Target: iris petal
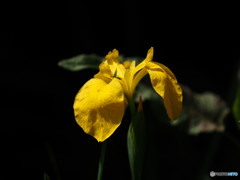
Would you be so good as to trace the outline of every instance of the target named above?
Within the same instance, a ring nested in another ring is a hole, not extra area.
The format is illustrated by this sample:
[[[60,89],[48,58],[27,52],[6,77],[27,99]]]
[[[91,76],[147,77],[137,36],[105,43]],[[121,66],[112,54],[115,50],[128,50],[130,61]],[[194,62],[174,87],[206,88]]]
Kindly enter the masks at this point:
[[[108,53],[105,57],[107,59],[109,64],[115,63],[119,63],[120,59],[119,57],[119,53],[117,49],[114,49]]]
[[[117,70],[117,76],[121,78],[124,78],[125,71],[125,67],[121,64],[119,63],[120,59],[118,50],[114,49],[112,50],[114,51],[111,51],[106,55],[105,60],[107,63],[113,75]]]
[[[139,71],[135,76],[133,80],[132,88],[132,92],[134,92],[135,89],[138,84],[143,77],[148,73],[145,67]]]
[[[107,61],[103,61],[99,66],[99,72],[93,76],[95,77],[93,78],[98,78],[103,79],[108,82],[110,82],[113,76],[113,75],[111,71]]]
[[[148,73],[149,73],[152,85],[155,91],[163,98],[165,107],[168,115],[172,120],[177,119],[177,118],[180,114],[182,110],[182,91],[180,86],[177,81],[177,80],[171,70],[169,69],[165,66],[159,63],[155,62],[148,62],[146,66]]]
[[[154,50],[152,46],[148,51],[146,58],[139,64],[138,64],[134,70],[134,74],[135,74],[139,71],[146,66],[146,63],[151,61],[153,57],[153,52]]]
[[[86,133],[96,138],[99,142],[103,141],[113,134],[113,133],[121,123],[124,113],[125,100],[123,91],[118,79],[114,78],[111,82],[108,83],[101,79],[97,78],[93,78],[86,82],[75,97],[74,108],[75,119],[84,131]]]

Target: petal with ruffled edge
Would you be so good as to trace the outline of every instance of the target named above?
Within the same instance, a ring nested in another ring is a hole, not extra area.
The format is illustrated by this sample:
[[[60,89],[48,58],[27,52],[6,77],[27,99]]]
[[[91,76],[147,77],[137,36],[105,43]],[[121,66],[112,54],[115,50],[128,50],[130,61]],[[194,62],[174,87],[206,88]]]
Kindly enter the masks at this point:
[[[93,78],[98,78],[102,79],[107,82],[109,83],[112,79],[113,77],[113,75],[111,71],[107,61],[105,59],[99,66],[99,72],[93,76],[95,77]]]
[[[94,137],[100,142],[105,140],[113,134],[113,133],[121,123],[124,113],[124,103],[125,105],[124,94],[121,85],[118,79],[114,78],[111,82],[108,83],[101,79],[97,78],[93,78],[86,82],[83,86],[78,93],[75,98],[74,107],[73,105],[74,110],[75,118],[77,122],[82,128],[84,132]]]
[[[154,89],[163,99],[165,108],[170,119],[173,119],[171,120],[177,119],[180,114],[182,110],[182,90],[175,77],[171,70],[162,64],[155,62],[151,62],[153,61],[147,63],[146,68],[150,76],[151,82]]]
[[[124,78],[125,70],[126,70],[124,66],[122,66],[124,65],[119,63],[120,61],[119,53],[117,49],[113,49],[113,51],[110,51],[105,57],[105,61],[107,62],[110,69],[113,75],[117,72],[117,77],[122,78]]]

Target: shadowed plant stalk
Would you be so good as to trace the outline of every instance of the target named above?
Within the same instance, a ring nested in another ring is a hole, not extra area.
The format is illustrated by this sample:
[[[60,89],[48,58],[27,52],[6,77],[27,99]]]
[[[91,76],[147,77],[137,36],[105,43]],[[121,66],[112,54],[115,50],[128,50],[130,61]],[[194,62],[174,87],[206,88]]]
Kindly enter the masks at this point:
[[[101,151],[100,155],[99,164],[98,171],[97,180],[102,180],[103,174],[103,170],[105,158],[106,151],[107,145],[107,141],[103,141],[105,142],[102,142],[101,147]]]
[[[132,180],[140,180],[142,177],[143,169],[143,165],[145,150],[145,142],[146,136],[145,138],[146,132],[145,127],[145,123],[143,111],[142,101],[142,97],[140,95],[139,100],[139,104],[137,110],[136,109],[135,104],[133,99],[132,98],[129,102],[129,107],[131,114],[131,122],[128,130],[127,141],[128,152],[129,162],[131,172]]]
[[[131,121],[128,132],[127,137],[128,153],[129,157],[129,161],[132,178],[132,180],[140,180],[141,178],[143,166],[143,162],[145,149],[145,125],[143,113],[142,100],[141,96],[140,95],[138,108],[136,109],[134,101],[134,99],[129,100],[129,108],[131,115]],[[103,178],[103,173],[105,158],[106,151],[107,145],[107,141],[103,141],[101,145],[101,151],[99,161],[97,180],[102,180]]]

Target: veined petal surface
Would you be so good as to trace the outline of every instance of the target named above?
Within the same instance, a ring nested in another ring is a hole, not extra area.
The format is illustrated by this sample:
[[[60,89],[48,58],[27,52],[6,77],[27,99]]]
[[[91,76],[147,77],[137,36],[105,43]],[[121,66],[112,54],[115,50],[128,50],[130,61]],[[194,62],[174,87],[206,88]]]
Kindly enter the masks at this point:
[[[74,106],[74,110],[75,118],[77,122],[82,128],[84,132],[96,138],[99,142],[103,141],[113,134],[113,133],[121,123],[124,113],[124,109],[125,102],[122,87],[117,78],[113,78],[112,82],[106,82],[102,79],[97,78],[93,78],[86,82],[83,86],[78,93],[75,98]]]

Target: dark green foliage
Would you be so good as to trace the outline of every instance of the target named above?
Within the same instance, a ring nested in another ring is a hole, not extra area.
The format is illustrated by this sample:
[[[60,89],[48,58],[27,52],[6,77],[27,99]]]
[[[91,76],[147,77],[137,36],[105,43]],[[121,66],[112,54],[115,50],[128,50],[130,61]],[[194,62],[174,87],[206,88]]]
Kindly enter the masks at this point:
[[[146,140],[145,127],[146,129],[145,123],[144,112],[142,111],[138,112],[136,112],[134,118],[133,116],[128,130],[127,140],[128,150],[128,151],[130,167],[132,175],[132,180],[140,180],[142,177],[143,167],[145,155],[145,150],[146,146],[145,142]]]
[[[102,62],[103,59],[104,58],[95,54],[82,54],[68,59],[66,59],[59,61],[58,65],[63,68],[72,71],[78,71],[86,69],[98,69],[99,64]]]

